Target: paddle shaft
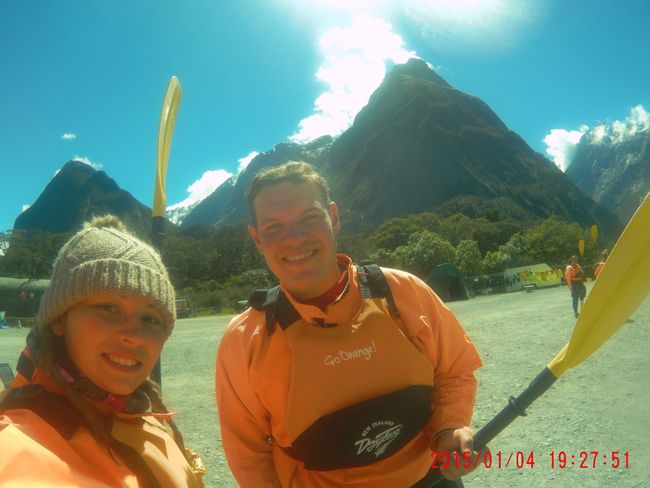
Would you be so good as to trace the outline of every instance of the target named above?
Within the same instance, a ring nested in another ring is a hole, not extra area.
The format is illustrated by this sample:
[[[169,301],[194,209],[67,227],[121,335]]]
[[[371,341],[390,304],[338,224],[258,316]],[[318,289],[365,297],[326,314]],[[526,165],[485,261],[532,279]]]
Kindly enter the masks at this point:
[[[164,229],[165,219],[162,217],[154,216],[152,219],[152,228],[151,237],[153,246],[160,253],[162,253],[162,247],[165,234]],[[152,380],[162,387],[162,382],[161,361],[159,357],[155,364],[150,376]]]
[[[525,410],[539,397],[546,392],[557,379],[548,368],[544,368],[542,371],[517,398],[510,397],[506,406],[473,436],[474,446],[474,450],[479,451],[483,448],[519,416],[526,416]],[[437,485],[443,478],[439,471],[427,476],[426,483],[413,485],[413,488],[431,488]]]
[[[154,200],[152,212],[152,228],[151,233],[152,243],[156,250],[162,255],[162,248],[165,235],[164,231],[165,225],[165,189],[167,166],[172,135],[178,108],[182,94],[181,88],[177,78],[172,75],[164,99],[159,128],[157,163],[156,168],[156,176],[154,186]],[[161,361],[159,357],[149,377],[162,387]]]

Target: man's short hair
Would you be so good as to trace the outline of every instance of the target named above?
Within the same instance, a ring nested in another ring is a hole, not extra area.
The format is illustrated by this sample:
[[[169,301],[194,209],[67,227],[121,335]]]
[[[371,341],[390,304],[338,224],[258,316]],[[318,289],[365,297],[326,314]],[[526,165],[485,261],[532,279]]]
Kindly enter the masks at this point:
[[[252,224],[257,225],[254,203],[257,196],[264,188],[285,182],[296,184],[310,183],[314,185],[318,192],[320,197],[320,201],[326,208],[331,201],[327,182],[315,169],[310,163],[290,161],[279,166],[268,168],[256,174],[252,182],[247,195]]]

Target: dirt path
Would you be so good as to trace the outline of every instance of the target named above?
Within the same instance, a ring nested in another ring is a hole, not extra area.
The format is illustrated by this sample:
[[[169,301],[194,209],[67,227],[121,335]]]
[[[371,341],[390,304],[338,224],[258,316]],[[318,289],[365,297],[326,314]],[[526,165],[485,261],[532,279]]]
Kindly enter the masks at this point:
[[[465,487],[530,488],[553,486],[562,487],[650,487],[650,363],[647,352],[650,341],[650,299],[648,299],[620,332],[580,366],[567,372],[546,394],[530,407],[528,417],[520,418],[491,443],[494,461],[491,469],[480,469],[466,478]],[[549,289],[485,297],[450,304],[481,352],[484,366],[478,373],[479,389],[474,425],[480,427],[502,408],[510,395],[518,395],[564,345],[570,336],[574,324],[569,293],[566,288]],[[168,403],[179,412],[178,421],[188,445],[202,454],[209,470],[207,487],[236,487],[221,450],[214,395],[214,360],[216,347],[230,317],[209,317],[180,320],[166,348],[163,359],[163,386]],[[4,329],[0,334],[0,361],[12,364],[23,346],[26,331]],[[629,452],[630,468],[611,469],[611,451]],[[534,453],[535,467],[516,468],[516,452]],[[595,469],[590,456],[587,468],[579,468],[581,451],[599,451],[599,458]],[[550,451],[567,454],[567,467],[551,469]],[[504,467],[510,453],[515,453],[508,466]],[[502,467],[497,468],[499,451]]]
[[[467,477],[466,487],[545,487],[549,485],[567,487],[647,486],[650,475],[650,363],[648,359],[648,346],[650,342],[650,298],[636,312],[621,331],[581,365],[567,372],[547,393],[530,407],[527,418],[520,418],[491,443],[493,454],[502,453],[503,467],[479,470]],[[555,288],[529,293],[519,293],[474,299],[468,302],[451,304],[454,310],[478,347],[485,365],[478,373],[479,389],[474,425],[480,427],[504,406],[509,395],[518,395],[568,341],[574,325],[569,293],[566,288]],[[536,463],[534,468],[517,469],[512,461],[507,469],[504,465],[509,453],[534,453]],[[629,452],[630,467],[617,469],[611,467],[611,451]],[[551,468],[550,452],[562,451],[568,456],[566,469]],[[590,454],[587,468],[580,468],[582,451],[596,451],[600,452],[595,469]]]

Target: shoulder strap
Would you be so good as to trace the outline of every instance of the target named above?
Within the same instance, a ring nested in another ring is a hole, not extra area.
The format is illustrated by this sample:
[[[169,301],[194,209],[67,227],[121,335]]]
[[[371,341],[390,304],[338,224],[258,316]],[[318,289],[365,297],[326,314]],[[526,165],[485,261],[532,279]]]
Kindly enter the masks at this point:
[[[250,295],[249,302],[252,308],[265,312],[265,323],[269,335],[273,334],[276,320],[284,331],[301,317],[282,291],[278,285],[268,290],[256,290]],[[396,316],[400,316],[388,282],[382,270],[377,264],[363,261],[359,268],[360,287],[362,299],[375,298],[385,298],[392,313]]]
[[[24,350],[20,355],[16,367],[16,371],[28,380],[31,380],[35,370],[35,366],[33,362],[25,353]]]
[[[161,484],[151,469],[147,464],[142,454],[129,445],[111,438],[110,448],[119,455],[124,464],[134,472],[140,486],[144,488],[162,488]]]
[[[0,410],[19,409],[27,409],[32,411],[55,429],[65,440],[70,440],[80,425],[85,422],[85,418],[77,408],[64,396],[53,393],[36,384],[31,384],[20,388],[11,389],[0,404]]]
[[[387,280],[381,268],[375,263],[367,261],[362,261],[361,265],[357,268],[360,279],[362,298],[385,298],[392,313],[396,316],[400,316],[391,290]]]
[[[275,328],[276,320],[282,329],[284,330],[301,317],[283,293],[279,286],[266,290],[255,290],[248,301],[255,310],[265,311],[265,322],[269,336],[273,333]]]

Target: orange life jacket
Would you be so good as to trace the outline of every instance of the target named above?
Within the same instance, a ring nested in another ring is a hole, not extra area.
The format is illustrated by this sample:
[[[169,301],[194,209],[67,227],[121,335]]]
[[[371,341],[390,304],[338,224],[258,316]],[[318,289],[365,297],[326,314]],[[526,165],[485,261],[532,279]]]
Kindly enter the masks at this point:
[[[431,398],[434,374],[432,363],[406,338],[404,328],[380,267],[366,266],[367,273],[360,270],[362,303],[359,312],[350,323],[333,326],[324,323],[318,328],[304,321],[278,287],[267,291],[262,304],[259,296],[251,300],[253,306],[266,312],[267,331],[272,334],[284,334],[292,355],[292,366],[286,412],[286,429],[292,441],[290,446],[284,446],[285,452],[305,463],[305,468],[320,471],[368,465],[394,454],[421,433],[431,417]]]

